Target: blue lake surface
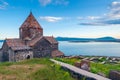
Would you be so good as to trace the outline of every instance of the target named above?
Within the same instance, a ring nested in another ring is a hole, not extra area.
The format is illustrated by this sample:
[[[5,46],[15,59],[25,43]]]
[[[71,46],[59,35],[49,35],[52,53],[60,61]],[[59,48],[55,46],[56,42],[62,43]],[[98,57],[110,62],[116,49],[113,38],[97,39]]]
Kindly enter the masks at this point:
[[[64,52],[65,55],[88,55],[93,56],[91,55],[98,56],[116,56],[120,57],[120,43],[114,42],[87,42],[85,43],[81,42],[77,43],[64,41],[59,41],[59,49],[63,52]],[[0,47],[1,47],[3,43],[0,42]]]
[[[63,53],[64,51],[65,55],[89,55],[93,56],[91,55],[98,56],[119,56],[120,58],[120,43],[114,42],[87,42],[85,43],[81,42],[77,43],[64,41],[60,41],[62,42],[59,42],[59,48]]]
[[[0,42],[0,49],[2,47],[3,43],[4,42]]]

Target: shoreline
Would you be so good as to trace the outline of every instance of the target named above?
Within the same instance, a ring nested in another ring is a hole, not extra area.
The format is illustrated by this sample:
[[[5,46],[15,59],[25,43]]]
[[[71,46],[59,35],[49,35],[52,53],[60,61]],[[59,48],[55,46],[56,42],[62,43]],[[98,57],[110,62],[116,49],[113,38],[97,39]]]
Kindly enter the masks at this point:
[[[120,58],[120,56],[103,56],[91,55],[65,55],[65,57],[105,57],[116,58]]]
[[[115,57],[111,56],[113,57],[109,56],[86,56],[81,55],[77,56],[66,56],[63,58],[68,58],[69,59],[74,58],[84,60],[89,60],[90,61],[99,63],[104,64],[120,64],[120,57]]]

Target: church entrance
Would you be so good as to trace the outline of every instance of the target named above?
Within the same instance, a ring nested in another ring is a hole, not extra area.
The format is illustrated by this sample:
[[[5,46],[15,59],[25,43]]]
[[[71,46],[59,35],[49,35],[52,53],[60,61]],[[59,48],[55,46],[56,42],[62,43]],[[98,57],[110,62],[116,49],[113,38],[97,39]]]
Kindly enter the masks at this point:
[[[26,59],[30,59],[30,55],[27,55]]]

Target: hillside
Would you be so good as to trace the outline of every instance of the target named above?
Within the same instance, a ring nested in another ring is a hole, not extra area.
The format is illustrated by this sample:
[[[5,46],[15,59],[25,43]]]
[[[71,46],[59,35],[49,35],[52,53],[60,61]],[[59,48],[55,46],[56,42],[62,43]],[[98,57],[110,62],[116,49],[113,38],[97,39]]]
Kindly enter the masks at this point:
[[[119,40],[112,37],[103,37],[101,38],[97,38],[96,41],[103,41],[103,42],[105,41],[108,42],[106,41],[111,42],[117,42]]]
[[[72,79],[68,72],[63,71],[60,66],[55,64],[50,61],[49,60],[49,59],[44,58],[42,59],[35,59],[27,60],[20,62],[10,62],[0,63],[0,80],[74,80],[73,77]]]
[[[92,38],[77,38],[65,37],[56,37],[56,40],[61,41],[78,41],[91,40],[95,40]]]
[[[63,37],[57,37],[56,40],[60,41],[64,41],[77,42],[88,42],[92,41],[97,42],[120,42],[120,39],[117,39],[112,37],[108,37],[94,38],[77,38]]]

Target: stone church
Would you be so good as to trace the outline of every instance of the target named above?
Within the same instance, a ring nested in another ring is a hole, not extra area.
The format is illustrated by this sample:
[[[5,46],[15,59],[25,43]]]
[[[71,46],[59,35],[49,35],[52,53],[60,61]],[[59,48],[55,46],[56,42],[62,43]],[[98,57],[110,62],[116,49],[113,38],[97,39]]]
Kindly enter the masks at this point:
[[[1,49],[0,50],[0,60],[3,61],[9,61],[14,62],[26,59],[36,58],[47,57],[61,57],[65,55],[60,51],[58,49],[58,43],[53,36],[43,36],[43,28],[41,26],[35,18],[32,13],[32,11],[24,22],[19,29],[19,38],[7,39],[5,40]]]

